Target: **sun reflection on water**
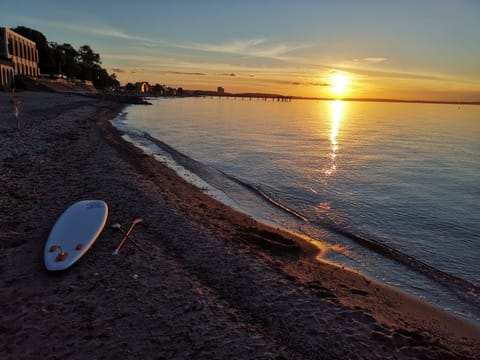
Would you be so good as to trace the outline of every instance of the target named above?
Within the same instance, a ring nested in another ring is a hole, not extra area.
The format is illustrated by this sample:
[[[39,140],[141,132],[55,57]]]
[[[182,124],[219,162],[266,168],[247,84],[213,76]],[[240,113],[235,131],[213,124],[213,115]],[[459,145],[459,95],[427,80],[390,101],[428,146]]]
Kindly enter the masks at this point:
[[[343,117],[344,113],[345,106],[345,102],[341,100],[330,101],[331,126],[330,139],[331,146],[329,156],[330,160],[325,170],[325,175],[329,176],[335,173],[337,169],[336,159],[339,148],[337,137],[341,121]]]

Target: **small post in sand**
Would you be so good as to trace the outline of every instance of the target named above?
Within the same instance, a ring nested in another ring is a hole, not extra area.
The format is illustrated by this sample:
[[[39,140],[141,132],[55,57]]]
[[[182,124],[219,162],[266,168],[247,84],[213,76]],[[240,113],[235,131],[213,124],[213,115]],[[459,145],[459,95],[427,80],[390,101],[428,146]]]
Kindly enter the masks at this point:
[[[17,124],[17,129],[20,129],[21,125],[20,116],[19,117],[20,109],[20,100],[19,100],[14,97],[12,97],[12,99],[10,101]]]

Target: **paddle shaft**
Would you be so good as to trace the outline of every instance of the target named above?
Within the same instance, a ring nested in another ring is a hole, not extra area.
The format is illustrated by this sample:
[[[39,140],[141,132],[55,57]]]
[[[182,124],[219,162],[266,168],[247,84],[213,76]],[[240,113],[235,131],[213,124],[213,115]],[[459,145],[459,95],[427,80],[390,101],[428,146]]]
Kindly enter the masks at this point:
[[[126,237],[136,246],[139,250],[144,251],[142,247],[140,247],[134,239],[130,236],[120,227],[117,229],[120,230],[125,236]]]
[[[127,232],[126,231],[125,235],[118,245],[113,254],[117,256],[120,250],[123,246],[127,239],[129,239],[129,236],[130,234],[133,230],[137,223],[142,222],[134,220],[131,225]]]

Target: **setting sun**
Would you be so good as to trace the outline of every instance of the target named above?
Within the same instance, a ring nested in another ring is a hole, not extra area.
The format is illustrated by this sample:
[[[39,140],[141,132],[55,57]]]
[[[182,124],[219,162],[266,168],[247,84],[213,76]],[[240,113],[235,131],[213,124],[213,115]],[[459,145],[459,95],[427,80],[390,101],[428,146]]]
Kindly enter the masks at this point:
[[[348,82],[349,84],[348,78],[344,75],[339,75],[337,74],[332,78],[331,83],[331,92],[336,95],[342,95],[348,91]]]

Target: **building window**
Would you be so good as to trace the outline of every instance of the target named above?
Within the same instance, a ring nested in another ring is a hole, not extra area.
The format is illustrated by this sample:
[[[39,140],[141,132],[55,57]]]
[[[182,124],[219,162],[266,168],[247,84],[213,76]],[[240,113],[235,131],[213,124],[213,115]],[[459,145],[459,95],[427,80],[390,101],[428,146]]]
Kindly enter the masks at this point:
[[[7,41],[8,45],[8,53],[9,55],[13,55],[14,51],[13,50],[13,46],[12,39],[10,36]]]

